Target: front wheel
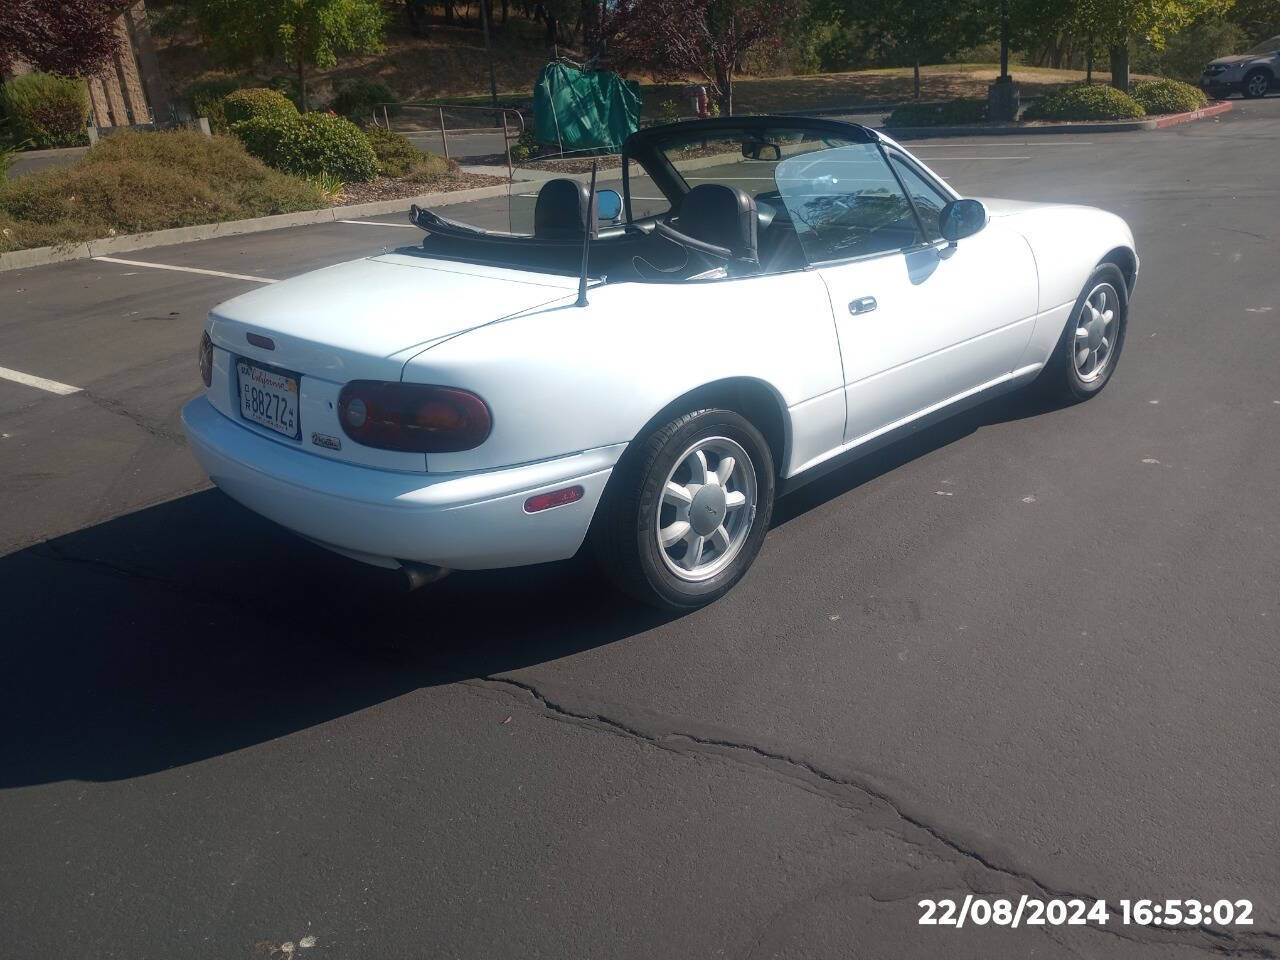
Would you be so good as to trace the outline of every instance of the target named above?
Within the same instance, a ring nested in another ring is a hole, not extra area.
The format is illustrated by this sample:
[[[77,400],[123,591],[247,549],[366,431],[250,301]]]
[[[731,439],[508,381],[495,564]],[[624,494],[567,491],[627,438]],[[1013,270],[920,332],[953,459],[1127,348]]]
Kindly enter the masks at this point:
[[[1263,70],[1257,70],[1246,76],[1242,85],[1243,96],[1250,99],[1263,97],[1268,91],[1270,86],[1270,78]]]
[[[1113,374],[1123,347],[1127,328],[1127,289],[1122,272],[1113,263],[1102,263],[1094,270],[1081,292],[1052,357],[1038,379],[1038,383],[1051,398],[1061,401],[1076,402],[1088,399],[1102,390]]]
[[[699,409],[674,418],[631,445],[617,467],[602,500],[591,532],[592,546],[603,569],[624,592],[668,611],[693,609],[719,598],[741,578],[758,554],[772,514],[775,487],[773,462],[767,442],[755,426],[736,412],[720,409]]]

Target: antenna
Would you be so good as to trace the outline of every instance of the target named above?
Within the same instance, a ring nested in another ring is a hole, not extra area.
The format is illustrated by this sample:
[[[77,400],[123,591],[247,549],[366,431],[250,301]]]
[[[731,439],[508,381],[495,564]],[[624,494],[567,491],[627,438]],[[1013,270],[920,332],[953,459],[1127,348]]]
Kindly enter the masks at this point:
[[[583,307],[588,305],[586,293],[587,289],[588,260],[590,241],[596,229],[596,184],[598,161],[593,161],[590,184],[587,216],[588,222],[585,227],[582,252],[582,256],[578,295],[576,306]]]

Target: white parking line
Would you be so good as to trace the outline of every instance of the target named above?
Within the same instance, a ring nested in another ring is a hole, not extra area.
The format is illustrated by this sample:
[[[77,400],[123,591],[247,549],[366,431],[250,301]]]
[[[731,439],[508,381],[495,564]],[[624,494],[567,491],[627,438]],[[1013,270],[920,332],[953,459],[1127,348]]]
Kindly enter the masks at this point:
[[[349,220],[337,220],[338,223],[385,227],[392,227],[417,230],[421,229],[414,224],[406,223],[397,223],[378,221],[371,221]]]
[[[68,395],[80,392],[81,388],[40,377],[27,374],[0,366],[0,378],[60,395]]]
[[[134,266],[189,273],[268,284],[278,282],[274,279],[226,272],[207,269],[124,259],[105,256],[100,256],[92,258],[97,261],[123,265]]]

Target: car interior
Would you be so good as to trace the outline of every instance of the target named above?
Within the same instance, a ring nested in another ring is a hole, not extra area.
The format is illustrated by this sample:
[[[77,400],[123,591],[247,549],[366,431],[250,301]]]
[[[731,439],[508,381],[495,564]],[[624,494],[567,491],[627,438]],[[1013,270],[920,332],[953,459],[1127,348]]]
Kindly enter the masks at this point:
[[[738,187],[715,183],[697,184],[682,198],[679,208],[664,217],[626,223],[594,223],[587,184],[565,177],[543,183],[535,202],[533,235],[515,235],[481,230],[418,208],[413,214],[414,222],[428,232],[419,250],[429,255],[570,275],[580,272],[583,240],[588,230],[595,228],[589,248],[588,275],[611,282],[642,281],[677,281],[714,276],[741,276],[803,267],[804,256],[781,203],[760,203]]]
[[[608,190],[603,209],[587,184],[567,177],[548,180],[537,192],[531,234],[487,231],[414,207],[411,219],[428,234],[415,254],[574,276],[582,270],[582,245],[590,233],[587,276],[607,282],[677,282],[757,275],[801,269],[809,263],[910,245],[916,237],[916,217],[879,156],[881,185],[854,171],[871,138],[860,139],[861,129],[841,124],[822,129],[724,126],[725,133],[693,139],[678,126],[634,134],[623,150],[623,198]],[[632,219],[629,160],[636,160],[648,181],[670,201],[670,209],[660,214]],[[725,176],[717,183],[716,160],[728,148],[738,149],[752,176]],[[736,183],[767,187],[752,195]],[[619,215],[600,220],[600,208]]]

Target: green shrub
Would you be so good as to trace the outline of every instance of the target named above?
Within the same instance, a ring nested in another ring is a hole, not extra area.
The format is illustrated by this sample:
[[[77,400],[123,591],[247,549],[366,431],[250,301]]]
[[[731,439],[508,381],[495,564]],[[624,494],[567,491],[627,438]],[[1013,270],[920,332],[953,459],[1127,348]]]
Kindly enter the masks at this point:
[[[240,142],[229,136],[206,137],[193,131],[142,132],[125,130],[103,139],[73,166],[33,172],[0,187],[0,250],[81,241],[109,235],[276,214],[323,207],[326,200],[315,186],[271,169],[247,154]]]
[[[337,94],[329,108],[346,118],[367,121],[375,112],[375,105],[386,104],[387,116],[394,116],[400,113],[399,100],[386,85],[380,82],[363,78],[356,78],[343,81],[338,85]],[[383,108],[377,107],[377,116],[381,117]]]
[[[297,108],[289,98],[278,91],[265,88],[247,88],[232,92],[222,99],[221,104],[228,126],[233,127],[238,123],[259,118],[295,119],[299,116]]]
[[[378,159],[367,136],[351,122],[332,114],[310,113],[302,115],[277,115],[259,116],[233,124],[232,131],[250,153],[273,167],[301,177],[331,174],[346,183],[371,180],[378,175]]]
[[[378,173],[378,160],[370,141],[360,129],[348,120],[329,113],[308,113],[301,118],[307,134],[306,161],[316,173],[323,172],[331,173],[346,182],[372,180]]]
[[[902,127],[944,125],[984,122],[987,118],[987,102],[980,100],[955,100],[936,104],[915,103],[902,105],[893,110],[885,120],[886,127]]]
[[[522,132],[511,149],[511,155],[514,162],[518,163],[527,160],[537,153],[539,147],[536,130],[532,118],[527,118]]]
[[[424,155],[405,136],[375,125],[364,131],[376,155],[380,172],[384,175],[397,178],[405,176]]]
[[[89,113],[89,102],[86,84],[83,80],[48,74],[34,73],[8,80],[0,85],[0,109],[7,117],[11,126],[11,136],[15,143],[28,143],[36,149],[81,145],[87,143],[86,126]]]
[[[1199,109],[1207,105],[1207,97],[1200,89],[1180,81],[1169,79],[1160,79],[1139,84],[1133,91],[1133,99],[1149,114],[1167,114],[1188,112]]]
[[[1144,108],[1127,94],[1109,86],[1100,84],[1082,84],[1068,87],[1056,93],[1043,95],[1023,112],[1023,120],[1114,120],[1139,118],[1145,116]]]
[[[241,142],[248,153],[270,166],[285,170],[291,150],[290,143],[301,139],[301,116],[296,118],[258,117],[241,121],[232,126],[231,132]]]
[[[422,153],[412,168],[402,179],[408,182],[422,186],[430,186],[443,177],[457,173],[460,169],[458,163],[451,158],[447,159],[436,154]]]
[[[680,104],[674,99],[666,99],[659,105],[660,115],[663,123],[674,123],[679,121],[681,116],[680,109]]]

